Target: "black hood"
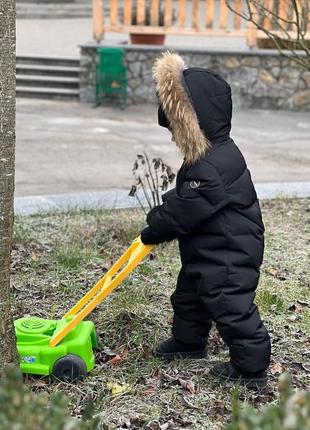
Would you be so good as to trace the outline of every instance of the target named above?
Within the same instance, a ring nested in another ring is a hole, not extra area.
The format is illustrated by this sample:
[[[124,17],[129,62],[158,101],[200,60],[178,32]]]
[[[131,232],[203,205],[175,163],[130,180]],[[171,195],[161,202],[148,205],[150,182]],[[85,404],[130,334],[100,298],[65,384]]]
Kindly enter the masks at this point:
[[[232,107],[231,90],[229,84],[217,73],[211,70],[203,68],[188,68],[183,71],[183,84],[192,105],[197,115],[200,127],[211,142],[214,143],[228,139],[231,129]],[[161,104],[158,110],[158,121],[161,126],[169,128],[169,122]]]
[[[228,139],[231,129],[232,107],[231,90],[229,84],[218,74],[208,69],[200,68],[190,68],[184,70],[183,73],[185,88],[197,115],[200,127],[211,142],[214,143]]]

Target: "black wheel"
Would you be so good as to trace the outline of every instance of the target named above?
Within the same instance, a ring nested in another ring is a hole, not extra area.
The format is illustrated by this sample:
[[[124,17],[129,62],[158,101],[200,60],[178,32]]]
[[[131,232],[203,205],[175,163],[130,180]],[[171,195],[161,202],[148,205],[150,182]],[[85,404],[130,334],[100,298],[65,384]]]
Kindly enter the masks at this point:
[[[77,355],[70,354],[61,358],[56,361],[53,367],[52,375],[58,379],[63,380],[67,382],[73,382],[77,380],[83,380],[87,374],[87,370],[85,362]]]

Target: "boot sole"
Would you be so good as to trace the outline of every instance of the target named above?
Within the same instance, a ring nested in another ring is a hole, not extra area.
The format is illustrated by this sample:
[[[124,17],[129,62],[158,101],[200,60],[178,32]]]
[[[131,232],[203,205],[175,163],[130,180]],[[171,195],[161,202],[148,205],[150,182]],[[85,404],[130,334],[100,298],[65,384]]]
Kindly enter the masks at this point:
[[[246,387],[251,389],[264,388],[267,384],[267,377],[263,378],[245,378],[241,377],[237,378],[227,376],[215,373],[211,368],[210,373],[210,374],[221,382],[229,382],[246,386]]]
[[[184,358],[193,359],[202,359],[207,357],[207,352],[206,350],[186,351],[174,353],[165,353],[154,350],[153,354],[155,357],[170,361],[176,359],[186,359]]]

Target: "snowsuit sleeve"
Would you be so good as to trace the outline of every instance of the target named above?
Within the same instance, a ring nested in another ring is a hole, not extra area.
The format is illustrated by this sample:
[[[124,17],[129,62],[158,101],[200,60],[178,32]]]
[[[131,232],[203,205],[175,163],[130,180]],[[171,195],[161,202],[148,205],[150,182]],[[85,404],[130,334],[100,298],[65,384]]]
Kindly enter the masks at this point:
[[[208,162],[204,161],[198,164],[193,166],[186,172],[185,179],[179,187],[169,191],[163,195],[163,204],[155,207],[147,214],[147,222],[148,226],[142,231],[141,236],[142,241],[146,244],[157,244],[163,242],[172,240],[180,236],[189,234],[202,225],[207,220],[227,204],[227,198],[221,177],[213,165]]]

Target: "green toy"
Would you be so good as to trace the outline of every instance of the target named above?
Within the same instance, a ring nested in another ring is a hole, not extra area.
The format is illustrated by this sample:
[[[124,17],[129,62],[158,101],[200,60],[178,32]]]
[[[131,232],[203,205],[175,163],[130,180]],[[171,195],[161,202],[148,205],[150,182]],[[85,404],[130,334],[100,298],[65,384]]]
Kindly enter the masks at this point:
[[[73,330],[69,332],[64,341],[53,347],[49,345],[52,335],[60,331],[73,317],[69,317],[61,320],[50,320],[33,317],[17,319],[14,324],[17,340],[17,345],[20,362],[20,367],[23,373],[42,375],[47,375],[51,374],[60,379],[70,381],[84,378],[88,372],[94,368],[95,360],[93,349],[98,347],[94,323],[90,321],[80,322]]]
[[[51,320],[34,317],[26,317],[18,319],[14,322],[17,341],[17,347],[21,371],[24,373],[40,375],[52,375],[59,379],[71,382],[78,379],[82,379],[94,368],[95,360],[93,349],[98,347],[98,343],[94,323],[90,321],[82,321],[86,316],[112,292],[129,274],[152,249],[153,245],[144,245],[138,237],[114,265],[110,269],[65,315],[61,320]]]

